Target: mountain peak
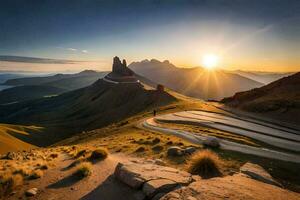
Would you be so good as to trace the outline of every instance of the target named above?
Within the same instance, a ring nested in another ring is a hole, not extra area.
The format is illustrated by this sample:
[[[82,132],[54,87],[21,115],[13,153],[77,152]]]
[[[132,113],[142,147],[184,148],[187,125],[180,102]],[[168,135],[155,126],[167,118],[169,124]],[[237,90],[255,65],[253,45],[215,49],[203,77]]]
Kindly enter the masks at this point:
[[[139,82],[136,78],[133,71],[127,67],[127,64],[125,59],[121,62],[120,58],[116,56],[113,59],[112,72],[105,76],[104,80],[116,83],[137,83]]]

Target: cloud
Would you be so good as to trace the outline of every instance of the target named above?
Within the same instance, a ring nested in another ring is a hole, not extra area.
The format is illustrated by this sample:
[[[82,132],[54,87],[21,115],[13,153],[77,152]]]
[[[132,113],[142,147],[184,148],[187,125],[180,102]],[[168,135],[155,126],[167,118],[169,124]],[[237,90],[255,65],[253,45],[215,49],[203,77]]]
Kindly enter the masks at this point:
[[[13,62],[31,63],[35,63],[50,64],[73,64],[79,62],[79,61],[70,60],[54,59],[42,58],[30,57],[18,56],[4,55],[0,55],[0,61]]]
[[[77,49],[73,48],[66,48],[66,50],[73,51],[79,51]]]
[[[80,49],[68,47],[69,48],[61,47],[56,47],[59,49],[66,50],[67,51],[78,52],[87,54],[89,51],[85,49],[80,50],[82,49]]]

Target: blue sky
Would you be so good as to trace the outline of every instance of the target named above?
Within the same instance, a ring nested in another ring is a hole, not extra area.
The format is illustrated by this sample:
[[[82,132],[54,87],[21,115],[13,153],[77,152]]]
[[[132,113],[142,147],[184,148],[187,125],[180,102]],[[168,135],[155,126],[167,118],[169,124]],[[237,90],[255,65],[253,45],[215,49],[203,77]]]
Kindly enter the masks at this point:
[[[296,0],[148,0],[111,1],[91,0],[62,0],[58,1],[32,0],[23,1],[15,0],[3,0],[0,7],[0,55],[12,55],[88,61],[97,62],[92,66],[86,65],[81,68],[107,69],[111,62],[112,57],[116,55],[127,58],[129,62],[152,58],[163,60],[167,59],[179,66],[194,66],[201,65],[201,57],[205,54],[217,54],[220,58],[220,67],[227,69],[261,70],[272,71],[300,71],[300,1]],[[47,70],[43,68],[39,70]]]

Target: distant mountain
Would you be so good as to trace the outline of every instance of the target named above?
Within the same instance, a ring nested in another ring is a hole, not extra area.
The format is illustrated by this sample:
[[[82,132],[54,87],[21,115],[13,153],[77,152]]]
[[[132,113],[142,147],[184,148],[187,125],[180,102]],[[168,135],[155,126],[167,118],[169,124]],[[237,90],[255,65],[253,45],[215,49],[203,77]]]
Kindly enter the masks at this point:
[[[235,73],[245,77],[256,81],[264,84],[268,84],[275,81],[287,76],[294,74],[292,73],[282,73],[264,72],[251,72],[245,71],[237,70],[232,72]]]
[[[68,136],[73,133],[78,133],[84,130],[90,130],[101,127],[128,117],[146,110],[151,110],[156,107],[168,104],[177,100],[173,96],[163,91],[145,89],[139,82],[127,82],[129,76],[124,76],[124,82],[122,82],[122,74],[114,73],[118,78],[118,82],[111,80],[106,77],[97,81],[91,85],[83,88],[65,93],[55,97],[38,99],[7,105],[0,105],[0,123],[28,124],[34,124],[42,127],[46,127],[45,132],[48,134],[36,134],[31,137],[38,137],[39,144],[50,144]]]
[[[57,95],[67,91],[75,90],[90,85],[107,74],[107,72],[98,72],[91,70],[86,70],[79,73],[73,74],[58,74],[50,76],[38,77],[25,77],[7,80],[3,86],[17,86],[0,91],[0,104],[2,104],[22,101],[26,100],[30,100],[47,96]]]
[[[188,96],[205,99],[212,99],[219,100],[225,97],[230,96],[239,91],[243,91],[258,87],[263,86],[263,84],[255,81],[236,74],[223,71],[219,71],[211,72],[205,70],[199,67],[191,68],[178,68],[172,64],[168,61],[161,62],[157,60],[153,59],[151,60],[146,60],[139,62],[134,62],[129,65],[129,69],[130,68],[137,73],[149,79],[154,82],[162,84],[171,89]]]
[[[13,79],[8,80],[3,84],[6,85],[20,86],[23,85],[45,85],[54,86],[70,90],[79,88],[84,87],[91,84],[100,78],[104,77],[107,73],[108,72],[98,72],[91,70],[86,70],[79,73],[73,74],[58,74],[50,76],[36,77],[29,77]]]
[[[300,72],[296,73],[296,74],[286,77],[259,88],[244,92],[240,92],[231,97],[223,99],[222,102],[230,106],[249,111],[263,113],[267,114],[272,118],[276,118],[291,122],[300,123]]]
[[[66,91],[66,90],[59,88],[51,86],[43,85],[31,85],[27,86],[19,86],[11,88],[10,88],[0,91],[0,104],[4,104],[16,102],[29,100],[42,97],[60,94]]]
[[[0,84],[5,82],[6,81],[10,79],[20,78],[24,76],[17,74],[11,74],[3,73],[5,74],[0,74]]]

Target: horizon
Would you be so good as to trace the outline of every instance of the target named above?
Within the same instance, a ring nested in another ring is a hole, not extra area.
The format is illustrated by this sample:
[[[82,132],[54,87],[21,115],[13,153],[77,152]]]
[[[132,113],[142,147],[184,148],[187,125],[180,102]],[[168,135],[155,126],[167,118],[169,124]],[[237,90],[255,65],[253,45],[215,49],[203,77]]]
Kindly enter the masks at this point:
[[[68,74],[77,73],[88,70],[91,70],[100,72],[111,71],[112,62],[106,64],[99,68],[94,64],[96,63],[100,65],[101,61],[97,62],[98,61],[86,61],[66,60],[51,58],[45,58],[30,57],[16,56],[0,55],[0,73],[22,73],[27,74],[33,73],[48,74],[63,73]],[[234,69],[226,69],[221,67],[217,67],[214,71],[223,71],[234,72],[239,71],[257,73],[296,73],[300,71],[278,71],[256,70],[249,70],[240,68]],[[136,61],[129,62],[128,65],[135,62],[141,62],[147,60],[149,61],[154,60],[161,62],[169,61],[168,62],[173,65],[177,68],[199,68],[206,69],[202,66],[179,66],[175,65],[172,61],[168,60],[159,60],[155,58],[150,59],[144,59]],[[56,66],[53,70],[45,70],[41,69],[35,70],[36,66],[42,66],[49,69],[49,66]],[[19,61],[2,60],[2,57],[12,57],[20,59]],[[81,67],[83,63],[93,63],[95,67],[85,67],[87,68]],[[34,61],[29,61],[32,59],[37,59],[41,60],[40,62]],[[71,68],[60,70],[61,67],[65,67],[68,66]],[[31,67],[24,71],[24,66],[29,66]],[[49,63],[44,63],[43,60],[49,61]],[[12,66],[17,68],[10,69]],[[22,59],[26,59],[26,61],[22,61]],[[78,68],[74,68],[75,65]]]
[[[188,67],[203,66],[202,58],[209,53],[219,58],[216,68],[227,70],[260,71],[273,72],[293,72],[300,71],[300,44],[300,25],[300,4],[298,0],[276,1],[269,0],[242,2],[233,0],[193,1],[142,1],[132,0],[128,2],[118,1],[111,2],[101,1],[75,1],[71,4],[66,0],[58,2],[45,1],[41,2],[32,1],[24,2],[4,2],[0,9],[0,24],[3,29],[0,34],[0,55],[7,55],[65,60],[73,60],[77,63],[69,63],[43,64],[23,62],[14,63],[0,60],[0,70],[11,69],[18,69],[42,71],[57,71],[64,70],[77,71],[88,69],[103,71],[110,69],[111,58],[116,55],[126,58],[129,63],[146,59],[168,60],[178,67]]]

